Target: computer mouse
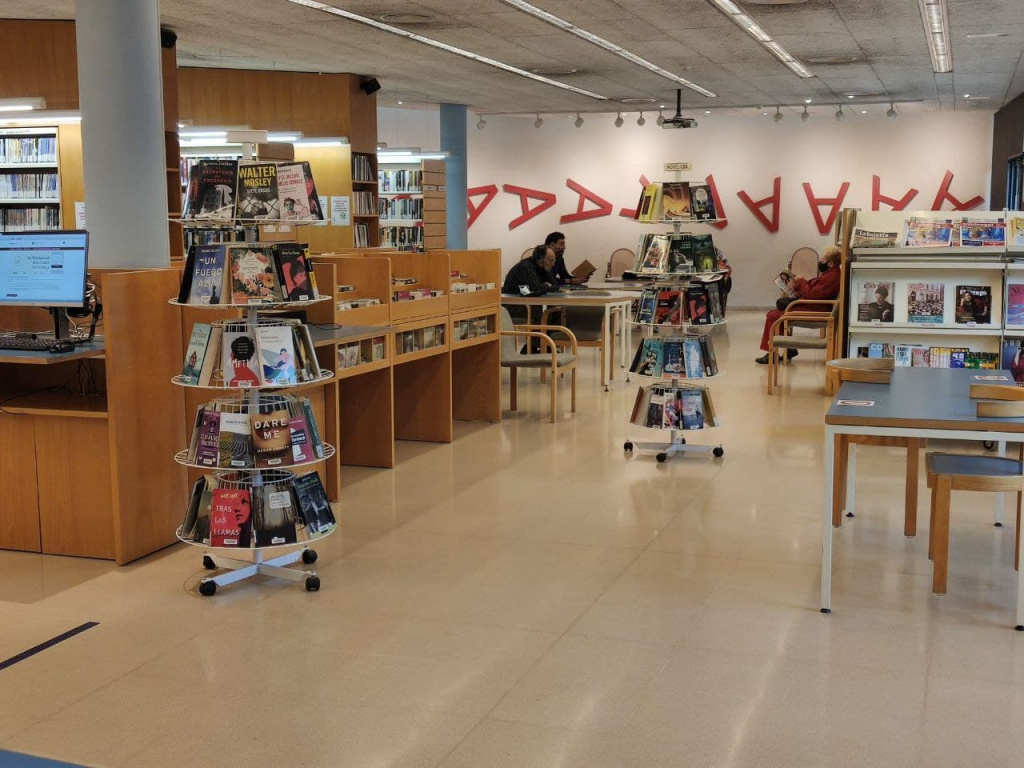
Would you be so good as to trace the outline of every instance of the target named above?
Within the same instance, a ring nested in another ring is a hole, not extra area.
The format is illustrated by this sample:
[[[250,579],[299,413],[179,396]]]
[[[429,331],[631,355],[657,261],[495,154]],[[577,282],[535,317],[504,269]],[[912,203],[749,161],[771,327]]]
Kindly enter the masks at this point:
[[[71,342],[62,341],[60,342],[56,342],[50,346],[48,351],[53,354],[57,354],[71,352],[74,350],[74,346]]]

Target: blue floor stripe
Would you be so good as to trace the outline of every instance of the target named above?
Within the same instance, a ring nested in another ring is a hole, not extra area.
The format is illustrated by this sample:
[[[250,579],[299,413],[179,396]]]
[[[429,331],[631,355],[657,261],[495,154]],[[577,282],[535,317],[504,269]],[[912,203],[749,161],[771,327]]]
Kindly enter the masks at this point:
[[[56,768],[60,767],[71,768],[82,768],[82,766],[65,762],[61,762],[23,754],[0,750],[0,768]]]
[[[14,656],[0,662],[0,671],[37,654],[93,627],[99,624],[96,622],[87,622]],[[0,762],[0,766],[4,765]]]

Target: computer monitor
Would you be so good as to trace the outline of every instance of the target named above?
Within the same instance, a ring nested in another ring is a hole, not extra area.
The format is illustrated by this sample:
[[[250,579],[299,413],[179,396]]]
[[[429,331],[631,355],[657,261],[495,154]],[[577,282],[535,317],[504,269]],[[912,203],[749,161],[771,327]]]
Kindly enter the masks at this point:
[[[48,308],[83,307],[85,303],[88,254],[88,232],[75,231],[47,231],[8,233],[0,233],[0,306],[22,307],[29,306]]]

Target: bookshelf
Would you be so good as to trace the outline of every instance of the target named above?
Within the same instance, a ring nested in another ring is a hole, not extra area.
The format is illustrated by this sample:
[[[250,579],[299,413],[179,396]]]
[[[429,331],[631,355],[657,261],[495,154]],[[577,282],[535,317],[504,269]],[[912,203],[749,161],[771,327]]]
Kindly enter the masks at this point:
[[[381,235],[378,222],[377,158],[375,154],[362,152],[352,152],[353,218],[353,246],[364,248],[376,247],[382,244]]]
[[[441,249],[447,246],[445,161],[440,159],[426,159],[418,163],[388,164],[378,171],[380,244],[405,250]]]
[[[12,232],[39,229],[60,229],[62,220],[60,176],[60,154],[57,127],[16,127],[0,129],[0,232]]]

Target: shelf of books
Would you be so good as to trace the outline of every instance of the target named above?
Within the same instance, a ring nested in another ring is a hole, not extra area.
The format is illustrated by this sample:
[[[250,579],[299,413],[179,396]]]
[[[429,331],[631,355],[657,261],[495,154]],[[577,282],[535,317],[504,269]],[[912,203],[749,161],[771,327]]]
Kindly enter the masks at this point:
[[[312,565],[317,557],[310,544],[336,530],[327,493],[319,474],[308,467],[330,461],[336,449],[322,438],[321,420],[330,421],[330,410],[319,396],[319,408],[307,393],[319,393],[335,372],[319,356],[308,326],[298,318],[260,314],[266,311],[312,306],[330,299],[315,292],[304,244],[231,243],[196,246],[189,251],[177,297],[170,301],[183,307],[230,313],[229,319],[193,324],[182,370],[172,381],[182,387],[231,390],[235,392],[200,404],[195,413],[188,446],[174,457],[179,463],[207,473],[196,479],[178,536],[181,541],[204,549],[203,567],[220,572],[200,580],[199,593],[210,597],[221,587],[259,574],[300,582],[311,592],[321,586],[316,572],[286,567],[300,561]]]
[[[656,379],[653,383],[639,387],[630,419],[632,424],[646,428],[669,431],[669,442],[642,442],[627,440],[622,448],[629,453],[636,449],[656,451],[657,462],[663,462],[673,455],[684,453],[710,453],[715,459],[724,455],[723,445],[696,445],[688,443],[684,435],[688,431],[710,429],[720,425],[710,390],[702,381],[719,375],[713,340],[709,335],[681,333],[642,339],[630,367],[631,373]]]
[[[451,324],[452,406],[454,420],[498,422],[501,416],[500,326],[499,320],[501,267],[499,250],[449,251]]]
[[[0,232],[14,232],[32,230],[57,229],[61,228],[61,198],[58,139],[57,129],[53,127],[0,128]]]
[[[400,165],[390,164],[378,172],[380,245],[405,250],[439,249],[447,246],[445,160],[435,159]]]

